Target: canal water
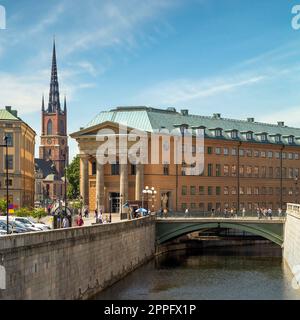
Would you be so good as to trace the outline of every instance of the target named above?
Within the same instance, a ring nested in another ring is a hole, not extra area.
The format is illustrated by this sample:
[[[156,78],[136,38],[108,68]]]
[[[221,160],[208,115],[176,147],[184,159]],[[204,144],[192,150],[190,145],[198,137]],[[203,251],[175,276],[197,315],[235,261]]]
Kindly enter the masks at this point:
[[[224,300],[265,300],[269,299],[276,300],[300,300],[300,290],[292,289],[292,282],[293,276],[287,265],[283,261],[281,249],[273,244],[252,245],[254,246],[220,247],[202,250],[178,251],[157,257],[108,289],[100,293],[95,299],[100,300],[147,300],[151,299],[166,300],[183,300],[187,299],[198,300],[213,300],[217,299]]]

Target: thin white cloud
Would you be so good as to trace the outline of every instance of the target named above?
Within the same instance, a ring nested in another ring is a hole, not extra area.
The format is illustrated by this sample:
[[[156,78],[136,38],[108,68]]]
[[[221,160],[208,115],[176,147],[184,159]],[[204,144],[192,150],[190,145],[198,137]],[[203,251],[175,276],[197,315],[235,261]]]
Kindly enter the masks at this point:
[[[147,89],[138,95],[137,99],[144,99],[151,104],[172,104],[185,103],[192,100],[213,96],[236,90],[241,87],[253,85],[264,80],[265,76],[260,75],[260,76],[243,77],[235,78],[225,78],[210,80],[178,80],[165,83],[161,83],[151,88]]]

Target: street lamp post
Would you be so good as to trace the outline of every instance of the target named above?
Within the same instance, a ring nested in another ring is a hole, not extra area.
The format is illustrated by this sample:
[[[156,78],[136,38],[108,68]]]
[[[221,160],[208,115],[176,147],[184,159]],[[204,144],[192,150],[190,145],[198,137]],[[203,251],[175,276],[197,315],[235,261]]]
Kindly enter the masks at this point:
[[[5,135],[3,139],[3,140],[5,143],[4,145],[0,145],[1,147],[5,147],[6,152],[5,153],[6,156],[5,157],[6,175],[6,206],[7,224],[7,236],[9,233],[9,182],[8,163],[8,136]]]
[[[151,201],[152,199],[151,203],[152,205],[151,209],[155,208],[154,207],[154,200],[157,193],[157,192],[153,186],[151,189],[147,186],[146,187],[143,191],[143,203],[144,201],[144,195],[147,195],[147,209],[149,212],[149,195],[151,195]]]

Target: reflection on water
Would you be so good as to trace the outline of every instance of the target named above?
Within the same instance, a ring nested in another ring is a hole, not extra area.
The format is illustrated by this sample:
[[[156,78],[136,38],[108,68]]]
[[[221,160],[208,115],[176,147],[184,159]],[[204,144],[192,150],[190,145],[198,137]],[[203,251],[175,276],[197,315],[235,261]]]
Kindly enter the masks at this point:
[[[294,290],[291,285],[293,277],[287,265],[283,262],[281,249],[273,244],[238,247],[223,247],[208,249],[204,251],[188,251],[173,252],[156,258],[110,288],[99,294],[95,299],[102,300],[116,299],[140,300],[154,299],[179,300],[185,299],[206,300],[222,299],[220,300],[257,299],[261,300],[270,299],[278,300],[289,299],[300,299],[300,290]]]

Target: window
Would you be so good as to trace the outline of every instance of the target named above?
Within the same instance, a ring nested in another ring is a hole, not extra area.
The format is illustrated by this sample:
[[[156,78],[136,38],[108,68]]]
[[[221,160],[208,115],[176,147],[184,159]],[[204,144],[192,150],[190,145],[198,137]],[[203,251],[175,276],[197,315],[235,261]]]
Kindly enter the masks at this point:
[[[234,187],[232,189],[232,193],[231,191],[232,195],[236,195],[237,193],[237,189],[238,188]]]
[[[269,187],[269,192],[268,193],[269,195],[273,195],[273,188],[271,187]]]
[[[254,153],[254,157],[259,157],[259,151],[255,150]]]
[[[224,165],[223,169],[224,171],[224,176],[229,176],[229,166],[228,165]]]
[[[187,186],[182,186],[182,195],[185,196],[187,195]]]
[[[221,155],[221,148],[220,147],[216,147],[215,150],[215,151],[217,155]]]
[[[111,167],[111,174],[112,176],[116,176],[120,174],[120,170],[119,170],[120,168],[119,163],[115,163],[117,164],[112,164]]]
[[[240,195],[244,195],[245,191],[244,187],[240,187]]]
[[[276,159],[280,159],[280,153],[279,152],[275,152],[275,157]]]
[[[215,137],[222,137],[222,129],[216,129],[215,132]]]
[[[288,170],[288,178],[292,179],[293,177],[293,170],[294,169],[290,168]]]
[[[247,157],[252,157],[252,150],[246,150],[246,153]]]
[[[252,193],[252,188],[251,187],[247,187],[247,195],[251,195]]]
[[[288,139],[288,143],[290,144],[294,144],[294,136],[290,136]]]
[[[213,195],[213,188],[212,187],[208,187],[208,195]]]
[[[163,172],[164,176],[168,176],[169,174],[169,165],[167,164],[165,164],[163,168]]]
[[[5,169],[12,170],[14,169],[14,156],[12,155],[7,155],[9,156],[5,157]]]
[[[294,154],[294,159],[297,160],[299,160],[299,154],[297,153]]]
[[[282,168],[282,177],[285,178],[286,178],[287,174],[287,169],[286,168]]]
[[[238,137],[238,131],[237,130],[233,130],[232,132],[231,130],[231,138],[233,139],[237,139]]]
[[[293,188],[289,188],[289,193],[288,193],[290,196],[293,195]]]
[[[244,150],[242,149],[239,150],[239,154],[242,158],[244,155]]]
[[[205,195],[205,187],[204,186],[200,186],[199,189],[199,194],[201,195]]]
[[[251,166],[247,166],[246,171],[247,176],[250,177],[252,176],[252,167]]]
[[[216,187],[216,195],[221,195],[221,187]]]
[[[186,203],[182,203],[182,211],[185,211],[187,208],[187,204]]]
[[[248,140],[252,140],[253,138],[253,133],[252,132],[248,132],[246,135],[246,139]]]
[[[258,187],[254,187],[253,194],[255,195],[259,195],[259,188]]]
[[[212,164],[208,164],[208,175],[209,177],[213,176],[213,165]]]
[[[276,178],[280,178],[281,174],[280,176],[280,167],[276,167],[275,172],[275,174]]]
[[[232,169],[231,173],[233,177],[236,177],[237,173],[237,166],[236,165],[232,165],[232,167],[231,171]]]
[[[269,175],[268,173],[269,178],[273,178],[273,167],[269,167]]]
[[[294,170],[294,177],[298,177],[299,179],[299,170],[300,169],[296,168]]]
[[[229,187],[224,187],[224,195],[228,195],[229,193]]]
[[[52,131],[53,127],[52,120],[49,120],[47,124],[47,135],[52,135]]]
[[[286,159],[286,153],[284,151],[282,154],[282,159]]]
[[[213,207],[213,204],[212,203],[208,203],[208,210],[209,212],[212,211]]]
[[[12,187],[13,183],[13,181],[14,180],[10,179],[8,181],[8,186]],[[7,179],[5,179],[5,186],[7,186]]]
[[[293,160],[293,153],[288,153],[288,158],[289,160]]]
[[[92,175],[96,175],[97,168],[96,161],[93,161],[92,164]]]
[[[260,155],[262,158],[266,158],[266,152],[265,151],[261,151]]]
[[[65,128],[64,121],[62,120],[60,120],[60,133],[63,134],[65,133]]]
[[[262,142],[266,142],[267,140],[267,134],[262,134],[261,136],[261,140]]]
[[[259,177],[259,167],[257,166],[254,167],[254,172],[253,172],[255,177]]]
[[[229,149],[228,148],[224,148],[224,155],[227,156],[229,155]]]
[[[191,186],[190,189],[190,194],[192,195],[196,195],[196,187],[195,186]]]
[[[136,166],[137,165],[133,164],[131,166],[131,175],[135,176],[136,174]]]
[[[213,148],[212,147],[208,147],[207,149],[207,153],[210,154],[214,153],[213,152]]]
[[[266,168],[264,165],[261,169],[261,177],[265,178],[266,176]]]
[[[273,158],[273,153],[274,152],[270,151],[268,153],[268,158]]]
[[[281,194],[281,190],[278,186],[276,189],[276,195],[280,195]]]
[[[221,176],[221,165],[220,164],[216,164],[216,176],[219,177]]]
[[[232,150],[232,156],[237,156],[237,150],[238,149],[234,148]]]
[[[281,136],[280,135],[276,135],[275,137],[275,141],[276,143],[280,143],[281,141]]]
[[[244,176],[244,166],[240,166],[239,172],[240,174],[240,176]]]
[[[267,188],[266,187],[262,187],[261,190],[262,190],[261,193],[263,195],[267,195]]]
[[[13,133],[9,132],[11,133],[5,133],[5,135],[7,138],[7,143],[9,147],[13,147],[14,142],[13,137]]]

